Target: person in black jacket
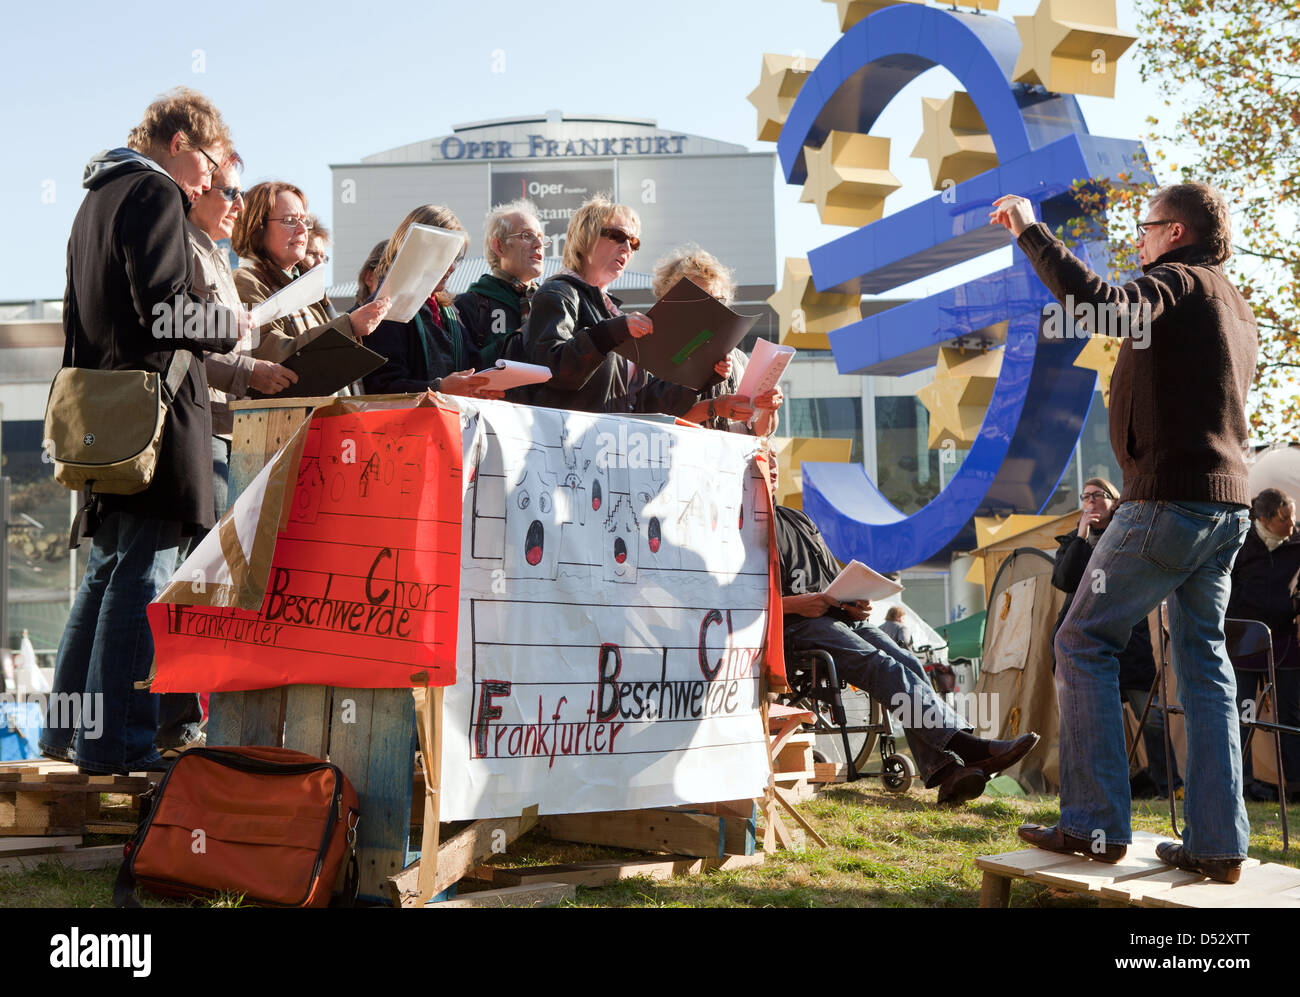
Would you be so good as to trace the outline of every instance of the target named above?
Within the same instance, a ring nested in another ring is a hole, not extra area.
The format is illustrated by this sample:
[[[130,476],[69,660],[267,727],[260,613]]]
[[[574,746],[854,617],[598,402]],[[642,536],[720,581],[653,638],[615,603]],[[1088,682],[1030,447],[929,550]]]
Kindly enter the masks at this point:
[[[1296,582],[1300,567],[1300,537],[1296,532],[1294,499],[1278,489],[1266,488],[1253,498],[1251,510],[1252,525],[1232,570],[1232,586],[1227,615],[1231,619],[1257,620],[1267,625],[1271,633],[1278,688],[1276,697],[1278,722],[1300,727],[1300,651],[1297,647],[1297,609]],[[1259,686],[1267,679],[1265,655],[1234,661],[1239,706],[1243,714],[1256,708],[1255,697]],[[1288,796],[1300,789],[1300,738],[1283,733],[1283,764]],[[1253,746],[1243,749],[1243,770],[1246,775],[1245,796],[1257,799],[1276,799],[1276,788],[1254,780],[1250,777]],[[1243,729],[1242,742],[1244,747],[1247,730]]]
[[[184,226],[189,203],[211,187],[211,178],[230,151],[231,139],[219,112],[203,95],[179,88],[154,101],[128,139],[128,146],[99,154],[87,165],[83,185],[89,190],[74,220],[69,243],[63,319],[69,346],[64,363],[86,368],[167,372],[175,356],[189,366],[167,414],[157,467],[150,485],[138,494],[98,496],[85,532],[94,538],[89,560],[58,649],[52,692],[80,698],[80,729],[52,710],[39,743],[47,757],[75,761],[83,772],[111,775],[162,767],[154,745],[159,697],[134,687],[148,677],[155,651],[144,609],[175,572],[182,537],[215,525],[209,396],[202,355],[205,351],[230,352],[248,322],[219,304],[203,305],[192,292],[193,262]]]
[[[1096,542],[1111,521],[1120,494],[1114,485],[1104,478],[1090,478],[1084,485],[1081,497],[1083,506],[1077,531],[1056,537],[1058,545],[1051,583],[1067,595],[1054,627],[1053,639],[1069,612],[1076,592],[1082,582],[1090,585],[1101,582],[1086,575],[1087,565]],[[1133,627],[1127,646],[1119,655],[1119,684],[1121,699],[1128,702],[1137,718],[1141,720],[1156,674],[1148,623],[1145,618]],[[1142,779],[1132,779],[1131,790],[1135,797],[1156,795],[1165,796],[1168,792],[1167,754],[1165,750],[1164,715],[1159,703],[1153,702],[1142,731],[1148,762],[1145,786]],[[1175,790],[1182,785],[1175,760],[1173,768]]]
[[[459,257],[440,281],[430,298],[407,323],[383,320],[366,341],[366,347],[386,357],[386,363],[362,379],[365,394],[412,393],[431,390],[453,394],[500,398],[501,392],[486,390],[485,379],[474,375],[482,359],[476,346],[466,335],[456,308],[444,287],[459,261]],[[463,232],[463,226],[449,208],[430,204],[415,209],[408,214],[389,241],[375,270],[376,285],[381,288],[385,276],[393,264],[411,225],[422,224]]]
[[[618,300],[605,291],[622,273],[639,245],[640,220],[631,208],[598,195],[584,203],[569,220],[563,258],[565,269],[543,284],[533,296],[529,316],[523,331],[523,360],[550,368],[552,377],[523,396],[531,403],[548,407],[603,413],[656,412],[680,415],[689,410],[700,394],[691,388],[660,380],[613,350],[624,342],[653,334],[653,321],[639,313],[622,313]]]

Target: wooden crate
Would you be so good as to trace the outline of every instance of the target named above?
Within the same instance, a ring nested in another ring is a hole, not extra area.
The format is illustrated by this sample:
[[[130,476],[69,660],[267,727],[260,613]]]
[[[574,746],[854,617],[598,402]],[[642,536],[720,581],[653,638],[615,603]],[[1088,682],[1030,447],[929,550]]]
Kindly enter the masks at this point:
[[[96,776],[81,774],[71,763],[42,761],[37,763],[10,763],[0,766],[0,841],[15,837],[80,835],[87,833],[133,832],[138,822],[138,798],[161,778],[158,773],[123,776],[110,775]],[[105,803],[103,793],[123,797],[121,801]]]

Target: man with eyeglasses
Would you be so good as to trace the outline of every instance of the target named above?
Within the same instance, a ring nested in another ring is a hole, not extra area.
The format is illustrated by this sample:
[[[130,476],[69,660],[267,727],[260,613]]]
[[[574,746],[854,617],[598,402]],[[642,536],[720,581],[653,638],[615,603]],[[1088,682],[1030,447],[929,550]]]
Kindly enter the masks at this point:
[[[184,374],[167,411],[155,473],[147,489],[128,495],[95,495],[85,508],[85,534],[94,538],[91,553],[61,640],[56,661],[54,692],[91,700],[103,722],[97,732],[46,723],[40,749],[49,757],[74,761],[83,772],[113,775],[162,767],[155,745],[159,697],[135,687],[149,676],[154,648],[144,609],[171,577],[188,536],[215,523],[210,439],[212,431],[203,353],[233,350],[246,323],[222,306],[207,306],[192,294],[193,264],[184,226],[190,203],[207,191],[232,142],[218,109],[200,93],[179,87],[153,102],[128,137],[128,146],[98,154],[87,165],[83,185],[89,190],[76,215],[69,240],[63,320],[67,336],[64,366]],[[103,426],[101,436],[110,441],[115,427]],[[201,330],[189,322],[201,315]]]
[[[480,352],[484,364],[490,364],[503,355],[507,342],[522,326],[527,317],[533,292],[543,271],[543,258],[551,240],[545,235],[535,207],[530,201],[518,200],[493,207],[485,219],[484,254],[490,269],[454,300],[466,331]]]
[[[1120,504],[1088,561],[1086,584],[1081,585],[1055,643],[1061,722],[1061,817],[1057,826],[1024,825],[1020,838],[1051,851],[1080,853],[1109,863],[1121,860],[1131,839],[1130,800],[1118,681],[1118,658],[1135,624],[1169,596],[1173,661],[1187,726],[1185,833],[1181,844],[1163,842],[1156,851],[1165,863],[1223,882],[1237,882],[1249,842],[1249,824],[1244,805],[1234,674],[1225,652],[1224,620],[1230,592],[1230,573],[1248,528],[1249,489],[1244,458],[1247,430],[1245,404],[1255,371],[1258,341],[1253,311],[1222,271],[1232,249],[1228,209],[1216,191],[1204,184],[1177,184],[1155,192],[1137,238],[1143,276],[1120,286],[1107,284],[1034,219],[1031,202],[1012,194],[995,200],[990,220],[1009,229],[1046,286],[1063,304],[1069,296],[1091,314],[1092,330],[1115,328],[1101,319],[1101,309],[1149,310],[1149,334],[1123,340],[1112,377],[1109,415],[1111,442],[1125,479]]]

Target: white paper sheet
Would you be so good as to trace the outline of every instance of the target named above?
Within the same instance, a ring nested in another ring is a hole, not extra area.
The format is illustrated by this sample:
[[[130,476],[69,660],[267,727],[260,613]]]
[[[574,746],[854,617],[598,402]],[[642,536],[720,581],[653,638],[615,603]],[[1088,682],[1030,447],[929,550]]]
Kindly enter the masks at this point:
[[[744,374],[737,390],[737,395],[748,396],[751,400],[775,387],[784,371],[797,351],[793,347],[775,344],[767,340],[758,339],[751,354]]]
[[[858,560],[849,562],[831,584],[825,589],[825,593],[840,602],[852,602],[862,600],[878,600],[888,598],[902,591],[903,585],[878,573]]]
[[[325,281],[324,268],[317,265],[249,310],[253,326],[258,327],[269,324],[282,317],[314,305],[325,297]]]
[[[465,245],[467,238],[465,232],[414,223],[409,227],[393,264],[386,275],[377,294],[377,298],[391,298],[391,307],[386,319],[403,323],[410,321],[433,292]]]
[[[543,382],[549,380],[552,374],[548,367],[516,361],[498,359],[493,367],[477,372],[478,376],[482,376],[488,379],[488,387],[494,390],[504,390],[518,386]]]

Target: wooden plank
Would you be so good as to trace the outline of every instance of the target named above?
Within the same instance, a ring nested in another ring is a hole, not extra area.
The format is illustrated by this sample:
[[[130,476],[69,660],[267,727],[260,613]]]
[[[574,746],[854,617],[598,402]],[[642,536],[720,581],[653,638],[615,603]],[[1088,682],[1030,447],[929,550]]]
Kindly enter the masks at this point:
[[[1028,878],[1028,873],[1055,865],[1071,863],[1080,856],[1052,852],[1042,849],[1031,848],[1026,850],[977,857],[975,861],[976,866],[983,870],[1020,878]]]
[[[725,843],[725,822],[723,818],[664,810],[640,810],[545,816],[541,821],[541,829],[554,839],[695,856],[721,857]]]
[[[86,834],[119,835],[129,837],[138,829],[138,822],[87,821],[84,826]]]
[[[1216,907],[1229,903],[1239,904],[1258,899],[1300,886],[1300,869],[1273,864],[1243,868],[1240,880],[1235,884],[1220,883],[1201,877],[1192,882],[1178,885],[1146,898],[1157,906],[1189,908]]]
[[[209,716],[206,732],[208,745],[214,747],[239,745],[243,724],[244,701],[245,693],[241,692],[211,693],[209,700]]]
[[[480,867],[481,872],[490,873],[493,885],[512,886],[549,881],[594,887],[629,878],[644,878],[663,880],[718,870],[726,871],[747,868],[763,864],[767,856],[760,852],[749,855],[727,855],[721,858],[711,858],[680,856],[650,857],[625,860],[619,859],[508,869],[493,867]]]
[[[416,876],[418,900],[423,903],[431,900],[439,893],[434,887],[437,871],[440,836],[440,809],[441,743],[443,696],[444,690],[440,687],[431,690],[417,687],[412,690],[412,696],[423,777],[422,824],[420,860]]]
[[[847,783],[847,765],[830,762],[826,763],[814,762],[813,769],[813,774],[809,779],[809,783],[822,784]]]
[[[368,871],[362,860],[369,858],[369,845],[372,840],[384,841],[384,831],[378,824],[384,808],[381,800],[372,799],[369,786],[369,765],[371,726],[374,711],[375,689],[334,688],[328,758],[345,773],[357,792],[361,816],[357,829],[357,854],[360,877],[359,896],[387,903],[386,889],[380,884],[378,896],[371,892],[376,886],[373,866]]]
[[[554,906],[567,900],[573,900],[576,894],[575,886],[567,883],[535,883],[530,885],[509,887],[463,895],[450,900],[426,903],[423,908],[529,907]]]
[[[17,837],[32,835],[59,836],[81,834],[86,820],[87,793],[83,792],[49,793],[0,791],[0,836]]]
[[[1099,892],[1103,899],[1120,900],[1144,906],[1152,906],[1148,899],[1168,890],[1171,886],[1198,881],[1199,876],[1166,866],[1164,871],[1134,877],[1102,886]]]
[[[332,688],[321,685],[292,685],[286,690],[285,703],[284,747],[322,758],[326,756],[332,703]]]
[[[283,745],[285,687],[243,692],[244,700],[242,723],[238,743],[242,745],[260,745],[276,747]]]
[[[389,901],[388,878],[399,873],[407,866],[410,837],[409,818],[414,767],[413,736],[415,732],[414,705],[409,689],[378,689],[373,691],[374,714],[371,720],[367,772],[367,790],[371,802],[369,811],[363,810],[363,822],[369,824],[368,833],[358,835],[358,852],[363,893],[385,903]]]
[[[821,847],[828,847],[827,843],[806,818],[798,812],[795,805],[796,801],[791,798],[785,789],[773,786],[773,792],[781,805],[804,831]]]
[[[69,869],[87,870],[111,867],[120,864],[123,859],[123,846],[119,844],[106,845],[36,854],[0,858],[0,871],[7,872],[32,871],[45,862],[56,862]]]
[[[47,852],[54,850],[79,847],[83,840],[82,835],[69,835],[65,836],[39,836],[7,837],[0,840],[0,858],[34,851]]]

